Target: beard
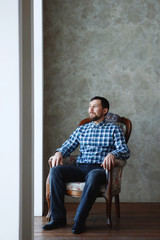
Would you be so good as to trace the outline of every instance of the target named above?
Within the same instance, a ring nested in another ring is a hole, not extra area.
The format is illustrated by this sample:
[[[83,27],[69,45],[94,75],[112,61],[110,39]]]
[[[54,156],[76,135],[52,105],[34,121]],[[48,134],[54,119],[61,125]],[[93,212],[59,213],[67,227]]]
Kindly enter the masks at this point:
[[[99,115],[99,116],[95,114],[92,118],[90,115],[90,120],[92,121],[96,121],[102,118],[103,114]]]

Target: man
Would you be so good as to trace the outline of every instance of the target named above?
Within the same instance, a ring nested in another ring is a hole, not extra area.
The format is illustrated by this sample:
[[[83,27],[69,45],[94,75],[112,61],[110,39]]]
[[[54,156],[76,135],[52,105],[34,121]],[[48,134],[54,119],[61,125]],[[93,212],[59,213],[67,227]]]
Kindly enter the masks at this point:
[[[110,123],[106,123],[104,120],[105,116],[109,110],[109,104],[108,100],[102,97],[97,96],[92,98],[89,104],[88,112],[91,120],[91,123],[86,124],[79,127],[72,133],[70,137],[61,147],[57,149],[55,154],[50,158],[52,161],[52,167],[50,173],[51,206],[51,222],[41,227],[45,230],[55,229],[66,225],[66,211],[64,205],[65,186],[66,182],[72,182],[85,181],[84,189],[82,193],[81,200],[76,213],[75,220],[72,230],[73,234],[79,234],[85,231],[85,222],[90,210],[98,195],[99,191],[101,185],[106,183],[106,169],[110,170],[113,165],[114,167],[115,159],[120,159],[125,160],[129,158],[130,154],[129,150],[125,142],[124,136],[121,130],[117,125]],[[62,165],[63,157],[70,155],[80,144],[80,153],[77,159],[75,166],[69,165]]]

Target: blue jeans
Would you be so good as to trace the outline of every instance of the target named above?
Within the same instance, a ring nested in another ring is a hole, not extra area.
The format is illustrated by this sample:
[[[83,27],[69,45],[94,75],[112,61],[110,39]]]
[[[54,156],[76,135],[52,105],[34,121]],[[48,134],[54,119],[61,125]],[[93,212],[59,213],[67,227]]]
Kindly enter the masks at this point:
[[[79,165],[60,165],[51,169],[50,172],[50,180],[51,202],[50,206],[51,214],[51,218],[54,219],[66,218],[66,210],[64,204],[65,186],[67,182],[85,182],[84,190],[83,190],[80,203],[77,210],[75,218],[75,222],[84,223],[91,209],[93,204],[98,196],[100,188],[101,185],[107,183],[105,170],[99,165],[91,164],[81,164]]]

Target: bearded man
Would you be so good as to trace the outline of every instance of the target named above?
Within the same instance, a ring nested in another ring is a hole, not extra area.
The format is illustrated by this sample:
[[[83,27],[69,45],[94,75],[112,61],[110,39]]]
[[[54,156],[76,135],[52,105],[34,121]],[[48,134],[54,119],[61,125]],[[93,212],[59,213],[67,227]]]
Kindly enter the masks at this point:
[[[49,159],[52,160],[52,167],[50,173],[51,209],[51,221],[42,227],[45,230],[56,229],[67,225],[66,212],[64,204],[65,186],[67,182],[85,182],[84,190],[83,190],[80,203],[77,209],[76,215],[74,220],[75,222],[72,229],[72,233],[79,234],[85,231],[85,223],[93,204],[98,196],[101,185],[107,183],[106,174],[106,169],[110,170],[112,165],[114,168],[115,159],[125,160],[129,158],[130,152],[125,142],[124,136],[120,127],[112,123],[107,123],[104,119],[109,110],[109,103],[107,99],[103,97],[95,96],[90,101],[88,111],[91,122],[79,127],[71,134],[69,139],[59,148],[58,148],[53,156]],[[69,156],[80,145],[80,153],[77,158],[76,165],[62,165],[63,157]]]

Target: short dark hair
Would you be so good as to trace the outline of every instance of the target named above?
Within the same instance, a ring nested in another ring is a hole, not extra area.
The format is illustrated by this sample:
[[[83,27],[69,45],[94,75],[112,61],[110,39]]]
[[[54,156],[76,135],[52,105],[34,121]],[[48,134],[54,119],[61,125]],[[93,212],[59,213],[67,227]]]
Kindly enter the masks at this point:
[[[96,96],[90,99],[92,100],[89,101],[97,100],[101,100],[101,104],[103,108],[107,108],[109,112],[110,105],[109,102],[106,98],[98,96]]]

